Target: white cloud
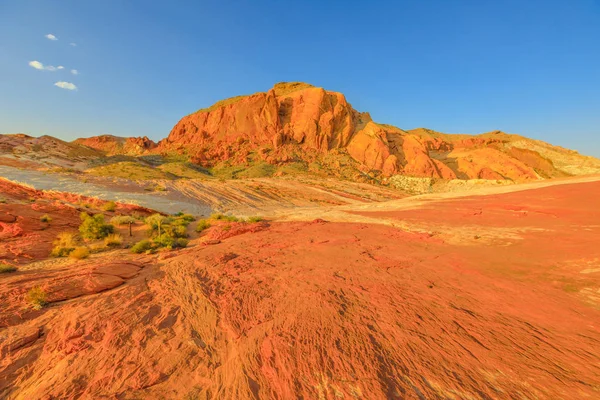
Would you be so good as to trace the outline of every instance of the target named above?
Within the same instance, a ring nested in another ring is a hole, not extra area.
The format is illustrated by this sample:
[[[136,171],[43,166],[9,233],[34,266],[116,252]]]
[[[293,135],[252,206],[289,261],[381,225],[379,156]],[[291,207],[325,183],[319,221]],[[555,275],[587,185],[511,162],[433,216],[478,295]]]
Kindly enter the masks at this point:
[[[71,46],[74,47],[78,46],[77,45],[77,44],[73,42],[72,42],[68,44]]]
[[[79,74],[78,70],[74,69],[73,68],[70,72],[74,75],[78,75]]]
[[[54,84],[54,85],[60,88],[68,90],[77,90],[77,86],[75,84],[68,82],[63,81],[59,81]]]
[[[48,34],[44,36],[47,38],[47,39],[55,41],[59,39],[54,35],[52,34]]]
[[[34,68],[39,70],[43,70],[44,68],[43,64],[38,61],[31,61],[27,64],[30,66]]]
[[[65,68],[62,66],[55,67],[50,65],[43,65],[41,62],[37,61],[29,61],[28,65],[36,69],[40,70],[55,71],[60,70]]]

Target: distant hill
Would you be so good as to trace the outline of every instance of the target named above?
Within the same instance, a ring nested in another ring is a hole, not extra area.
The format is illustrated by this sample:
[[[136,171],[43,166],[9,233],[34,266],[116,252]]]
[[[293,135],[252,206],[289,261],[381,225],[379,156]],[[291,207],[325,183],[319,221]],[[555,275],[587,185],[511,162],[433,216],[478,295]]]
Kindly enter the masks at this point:
[[[86,160],[93,165],[127,161],[143,162],[145,167],[160,165],[154,157],[195,164],[212,170],[216,175],[226,177],[256,177],[290,173],[316,172],[323,175],[354,179],[383,181],[393,176],[402,176],[441,179],[468,179],[501,180],[518,182],[567,176],[600,173],[600,160],[540,141],[498,131],[478,135],[446,134],[423,128],[408,130],[373,121],[368,113],[355,111],[343,94],[299,82],[282,82],[265,92],[225,99],[182,118],[166,138],[156,143],[146,137],[121,137],[106,135],[78,139],[70,143],[45,136],[36,139],[26,135],[0,135],[0,164],[28,167],[43,160],[43,164],[76,167]]]

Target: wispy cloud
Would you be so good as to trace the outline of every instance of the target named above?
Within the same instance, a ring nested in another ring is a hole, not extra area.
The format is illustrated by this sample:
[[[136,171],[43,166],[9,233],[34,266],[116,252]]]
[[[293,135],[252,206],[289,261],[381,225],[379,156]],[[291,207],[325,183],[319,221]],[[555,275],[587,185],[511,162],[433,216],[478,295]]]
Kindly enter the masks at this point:
[[[52,34],[48,34],[44,36],[47,38],[47,39],[55,41],[59,39],[54,35]]]
[[[70,72],[74,75],[78,75],[79,74],[78,70],[74,69],[73,68]]]
[[[77,45],[77,44],[73,42],[72,42],[68,44],[71,46],[74,47],[78,46]]]
[[[64,69],[64,67],[62,66],[55,67],[50,65],[45,65],[38,61],[29,61],[28,65],[38,70],[55,71]]]
[[[68,82],[63,81],[59,81],[54,84],[54,85],[62,89],[71,90],[77,90],[77,86],[75,84]]]

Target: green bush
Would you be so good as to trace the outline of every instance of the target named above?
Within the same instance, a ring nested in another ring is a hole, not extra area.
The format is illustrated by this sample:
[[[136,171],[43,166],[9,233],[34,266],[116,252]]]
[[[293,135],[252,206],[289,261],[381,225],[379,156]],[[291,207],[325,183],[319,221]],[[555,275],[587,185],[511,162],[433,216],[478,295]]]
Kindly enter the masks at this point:
[[[104,242],[105,246],[109,247],[113,247],[120,246],[122,243],[122,236],[119,234],[109,234],[104,240]]]
[[[17,267],[8,264],[2,263],[0,263],[0,273],[9,273],[14,272],[18,270]]]
[[[171,222],[171,225],[176,226],[178,226],[187,227],[190,223],[191,222],[180,218],[177,218]]]
[[[196,227],[196,232],[201,232],[211,227],[211,225],[209,221],[205,219],[203,219],[199,221]]]
[[[217,213],[210,215],[210,219],[217,220],[221,220],[231,222],[238,222],[239,220],[240,219],[234,216],[231,216],[218,213]]]
[[[48,223],[52,221],[52,218],[48,215],[46,214],[41,217],[40,216],[40,221],[46,223]]]
[[[47,303],[47,297],[46,293],[39,285],[30,289],[26,295],[26,299],[35,310],[39,310],[43,308]]]
[[[255,223],[263,221],[263,218],[259,216],[252,216],[247,219],[247,222],[251,223]]]
[[[104,214],[98,214],[91,216],[84,212],[83,211],[80,215],[82,222],[79,228],[80,233],[84,239],[103,239],[114,231],[113,225],[107,224],[104,221]]]
[[[108,201],[108,202],[104,204],[102,208],[104,211],[108,211],[112,212],[116,210],[117,204],[113,201]]]
[[[149,240],[145,239],[133,245],[130,250],[134,253],[138,254],[143,253],[152,249],[152,244]]]
[[[86,247],[81,246],[74,249],[69,253],[69,257],[71,258],[78,259],[78,260],[88,258],[90,254],[89,249]]]
[[[57,237],[53,243],[55,247],[51,251],[50,255],[54,257],[65,257],[69,255],[77,246],[77,240],[74,234],[69,232],[61,232]]]
[[[188,240],[181,238],[176,238],[171,236],[167,234],[163,234],[156,237],[153,241],[158,247],[162,247],[171,249],[176,248],[184,248],[188,245]]]
[[[183,215],[179,215],[178,218],[188,222],[192,222],[196,220],[196,219],[193,215],[189,214],[181,214]]]
[[[145,224],[149,226],[152,230],[158,230],[159,225],[162,229],[162,226],[170,224],[173,220],[173,218],[164,216],[160,214],[157,213],[152,215],[145,218]]]
[[[168,225],[164,227],[164,233],[163,233],[175,238],[183,238],[187,237],[186,227],[184,226],[178,225],[170,226]]]
[[[131,216],[127,216],[119,215],[120,216],[115,216],[110,219],[110,223],[114,225],[119,225],[117,226],[126,225],[131,223],[135,223],[136,219],[135,218]]]

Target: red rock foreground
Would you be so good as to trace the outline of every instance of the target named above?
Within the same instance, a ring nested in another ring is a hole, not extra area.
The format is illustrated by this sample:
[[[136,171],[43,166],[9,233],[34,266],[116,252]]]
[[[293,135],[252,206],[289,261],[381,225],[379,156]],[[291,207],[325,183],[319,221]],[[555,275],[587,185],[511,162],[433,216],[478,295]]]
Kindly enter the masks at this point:
[[[12,399],[162,399],[291,399],[355,399],[598,399],[600,395],[600,315],[598,311],[600,215],[591,200],[600,197],[600,182],[560,186],[503,195],[431,203],[426,210],[404,211],[396,216],[426,225],[434,218],[439,226],[456,226],[457,232],[472,229],[472,240],[452,245],[444,235],[409,233],[388,226],[318,221],[263,225],[263,229],[239,230],[236,237],[209,232],[214,244],[123,262],[132,255],[114,253],[82,263],[43,271],[25,270],[0,277],[0,397]],[[27,310],[22,294],[36,284],[48,290],[50,306],[39,311]]]

